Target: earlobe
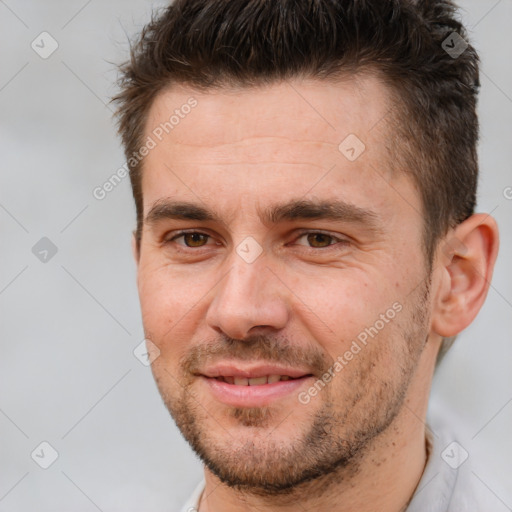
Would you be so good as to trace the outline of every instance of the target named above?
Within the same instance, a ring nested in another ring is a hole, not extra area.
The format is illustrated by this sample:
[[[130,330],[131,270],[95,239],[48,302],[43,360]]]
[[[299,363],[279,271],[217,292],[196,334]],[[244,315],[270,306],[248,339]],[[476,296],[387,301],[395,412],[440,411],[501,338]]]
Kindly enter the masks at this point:
[[[441,241],[436,260],[436,270],[439,274],[438,287],[433,310],[432,325],[434,332],[444,337],[454,336],[467,327],[476,316],[484,302],[487,295],[498,250],[499,240],[498,230],[495,220],[488,215],[480,214],[475,214],[457,226]]]

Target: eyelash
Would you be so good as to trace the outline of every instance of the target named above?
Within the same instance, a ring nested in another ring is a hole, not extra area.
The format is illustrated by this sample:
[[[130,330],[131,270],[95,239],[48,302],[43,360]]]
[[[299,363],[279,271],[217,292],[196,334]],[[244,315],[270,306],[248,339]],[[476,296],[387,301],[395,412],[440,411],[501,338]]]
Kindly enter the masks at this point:
[[[318,248],[309,246],[302,246],[306,249],[319,250],[326,250],[339,244],[344,245],[350,244],[348,240],[337,237],[329,233],[313,230],[303,231],[299,233],[296,239],[297,240],[307,235],[313,234],[324,235],[329,237],[336,243],[332,243],[325,247]],[[198,231],[192,230],[190,231],[180,231],[171,238],[167,240],[165,240],[164,244],[169,244],[182,237],[188,234],[197,234],[206,236],[208,239],[213,238],[211,235]],[[181,245],[182,250],[189,250],[200,249],[206,246],[200,246],[196,248],[187,246],[185,245]]]

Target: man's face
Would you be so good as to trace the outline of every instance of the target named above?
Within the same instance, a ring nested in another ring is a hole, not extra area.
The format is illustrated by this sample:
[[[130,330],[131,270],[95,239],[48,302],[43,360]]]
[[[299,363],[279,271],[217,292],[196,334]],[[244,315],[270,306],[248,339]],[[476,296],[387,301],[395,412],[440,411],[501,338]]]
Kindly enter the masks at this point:
[[[143,175],[144,223],[139,257],[138,284],[146,337],[161,350],[152,367],[162,398],[187,439],[212,471],[225,482],[273,493],[347,465],[372,446],[402,409],[429,331],[428,282],[422,244],[423,217],[419,196],[408,176],[391,170],[386,146],[388,101],[386,90],[375,78],[367,77],[332,85],[315,81],[283,83],[264,88],[202,93],[179,86],[160,94],[151,108],[146,132],[157,143],[145,158]],[[186,113],[163,137],[159,129],[177,109]],[[198,104],[192,109],[182,108],[192,96]]]

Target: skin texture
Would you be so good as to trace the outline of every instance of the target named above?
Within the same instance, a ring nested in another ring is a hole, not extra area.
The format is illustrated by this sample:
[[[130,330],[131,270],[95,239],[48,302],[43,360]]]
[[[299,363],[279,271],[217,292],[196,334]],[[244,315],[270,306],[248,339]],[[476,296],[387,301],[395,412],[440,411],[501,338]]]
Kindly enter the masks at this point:
[[[144,223],[140,247],[134,242],[134,253],[138,266],[138,287],[146,336],[160,352],[151,367],[163,400],[188,441],[205,462],[206,487],[200,511],[277,510],[308,509],[400,511],[405,508],[421,476],[426,460],[424,420],[434,365],[442,336],[453,336],[469,324],[485,299],[499,242],[493,218],[477,214],[449,232],[439,245],[430,274],[422,247],[423,210],[416,188],[406,175],[390,168],[386,144],[389,136],[386,116],[390,106],[387,89],[374,76],[361,76],[335,84],[297,80],[254,89],[198,91],[178,85],[158,95],[147,118],[147,136],[193,96],[198,105],[150,150],[143,163],[144,216],[166,201],[186,201],[216,212],[217,220],[186,220],[153,215],[153,220]],[[283,362],[312,374],[297,391],[260,407],[234,407],[219,402],[199,375],[210,363],[225,362]],[[273,223],[262,214],[273,206],[299,200],[317,202],[338,200],[367,212],[363,219],[351,214],[342,219],[288,219]],[[398,311],[338,372],[331,369],[363,331],[373,326],[394,306]],[[349,161],[337,147],[350,134],[356,134],[366,148],[355,161]],[[305,393],[330,367],[333,379],[305,404],[298,400],[298,390]],[[251,236],[263,252],[250,264],[236,250]],[[175,238],[184,229],[205,234]]]

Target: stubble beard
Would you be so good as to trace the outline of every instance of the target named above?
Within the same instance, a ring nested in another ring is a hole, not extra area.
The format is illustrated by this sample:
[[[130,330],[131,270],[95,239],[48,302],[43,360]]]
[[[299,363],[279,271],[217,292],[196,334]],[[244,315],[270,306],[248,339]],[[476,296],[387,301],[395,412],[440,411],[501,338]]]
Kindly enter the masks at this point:
[[[162,398],[182,434],[205,465],[220,481],[232,488],[257,496],[274,497],[300,493],[301,489],[313,489],[322,492],[332,484],[355,476],[366,451],[382,432],[386,431],[401,410],[407,391],[426,341],[427,307],[430,282],[426,280],[422,289],[416,290],[413,304],[407,311],[408,316],[395,331],[394,335],[383,340],[375,339],[364,349],[368,354],[349,364],[359,365],[356,371],[351,371],[349,380],[337,375],[315,398],[324,402],[308,415],[303,425],[292,423],[289,442],[276,442],[271,434],[287,421],[281,411],[272,406],[257,408],[229,408],[230,421],[236,420],[239,427],[245,427],[247,434],[244,439],[231,438],[228,430],[222,427],[220,418],[213,419],[198,401],[193,391],[193,380],[184,372],[183,382],[187,382],[177,394],[168,394],[162,380],[155,376]],[[382,349],[378,350],[378,343],[392,343],[401,337],[403,341],[398,344],[401,348],[394,356],[399,362],[392,376],[379,380],[375,379],[374,368],[382,361]],[[280,349],[268,341],[255,339],[254,359],[273,356],[265,360],[280,361],[275,356]],[[220,352],[227,353],[230,347],[240,355],[247,345],[234,345],[247,342],[231,340],[217,345]],[[340,405],[340,399],[333,392],[337,380],[344,387]],[[200,349],[187,361],[197,360],[202,358]],[[215,427],[220,436],[211,435],[208,424]],[[329,366],[323,357],[324,372]],[[297,407],[308,407],[297,401]]]

